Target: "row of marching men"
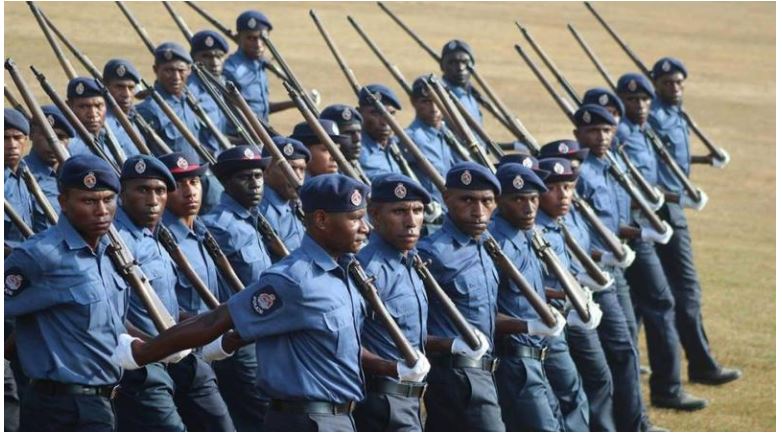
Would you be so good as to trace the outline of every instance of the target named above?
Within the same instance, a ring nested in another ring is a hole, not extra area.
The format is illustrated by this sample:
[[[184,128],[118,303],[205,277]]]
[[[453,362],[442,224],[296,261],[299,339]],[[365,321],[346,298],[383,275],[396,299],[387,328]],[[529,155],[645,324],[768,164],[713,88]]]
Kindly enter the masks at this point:
[[[564,140],[545,146],[542,156],[566,159],[540,162],[543,181],[520,167],[534,165],[534,158],[511,154],[503,160],[520,162],[494,174],[473,164],[455,164],[441,116],[420,79],[410,99],[417,115],[407,132],[445,178],[448,195],[438,192],[428,175],[408,157],[424,186],[396,175],[400,163],[390,150],[396,138],[365,92],[357,107],[331,105],[321,115],[324,129],[379,187],[368,208],[375,235],[359,255],[390,312],[417,350],[425,344],[433,369],[428,378],[426,429],[487,429],[642,430],[650,428],[640,397],[634,303],[649,337],[653,404],[682,409],[701,409],[706,403],[683,392],[679,378],[679,336],[690,360],[690,380],[717,384],[737,378],[740,373],[720,367],[710,354],[699,316],[687,320],[672,303],[690,273],[689,239],[681,207],[703,208],[705,195],[694,203],[654,157],[648,144],[633,135],[644,132],[655,87],[638,74],[619,79],[620,97],[596,89],[576,116],[576,142]],[[294,427],[313,427],[313,414],[332,413],[318,429],[345,429],[353,424],[350,413],[365,383],[369,394],[354,415],[359,429],[421,429],[418,405],[430,360],[422,356],[413,363],[402,363],[382,328],[372,329],[373,313],[359,304],[340,255],[357,251],[365,230],[360,217],[369,191],[341,177],[316,175],[337,171],[334,159],[305,122],[297,126],[290,138],[274,138],[293,170],[312,179],[299,194],[258,149],[239,146],[219,154],[210,172],[188,148],[183,135],[149,98],[137,108],[175,152],[157,159],[136,155],[131,143],[116,138],[129,158],[122,167],[123,188],[116,221],[126,240],[147,242],[131,247],[170,312],[182,321],[209,308],[181,271],[164,272],[166,253],[156,240],[156,225],[164,222],[219,301],[239,301],[235,316],[230,303],[206,317],[212,331],[203,329],[198,316],[181,329],[201,326],[203,337],[234,322],[235,333],[205,348],[202,354],[175,354],[158,363],[125,372],[116,391],[111,381],[79,379],[80,358],[72,370],[58,357],[21,359],[22,368],[33,379],[31,404],[40,406],[40,395],[108,394],[117,406],[129,398],[149,408],[117,408],[119,429],[249,429],[291,427],[291,415],[301,417]],[[6,200],[25,198],[18,165],[24,138],[31,128],[32,152],[27,159],[54,207],[64,204],[62,188],[119,192],[106,168],[90,158],[73,158],[79,171],[57,172],[58,163],[37,126],[30,128],[21,115],[6,110],[6,179],[18,184],[6,184]],[[665,188],[667,223],[660,231],[630,211],[630,203],[608,171],[606,162],[619,118],[619,132],[646,177]],[[69,270],[31,272],[22,252],[42,246],[38,241],[14,255],[17,264],[6,264],[6,299],[31,286],[73,289],[65,302],[24,303],[17,317],[66,303],[81,305],[98,301],[94,289],[127,288],[115,274],[100,285],[43,281],[42,272],[73,279]],[[679,61],[664,58],[656,66],[658,81],[652,119],[678,159],[690,157],[686,126],[676,112],[686,71]],[[455,331],[435,302],[427,302],[409,261],[422,227],[417,217],[432,197],[442,212],[426,218],[431,235],[419,247],[438,283],[477,331],[478,345],[473,347]],[[527,238],[536,219],[549,243],[582,283],[591,287],[588,322],[568,314],[555,280],[542,274]],[[482,245],[495,204],[499,206],[490,231],[535,289],[566,314],[550,326],[539,321],[509,280],[498,273]],[[169,42],[155,50],[156,87],[186,122],[189,113],[181,98],[199,39],[189,53]],[[111,130],[99,84],[80,77],[68,84],[68,103],[79,120],[99,139]],[[134,112],[132,92],[141,76],[128,62],[117,60],[107,63],[102,76],[124,111]],[[617,257],[571,207],[574,185],[609,229],[632,242]],[[596,282],[566,252],[559,217],[612,280]],[[246,290],[233,297],[204,248],[206,232],[219,243]],[[148,339],[158,333],[132,293],[119,315],[133,337]],[[285,253],[271,254],[257,231],[263,216],[289,249],[301,248],[263,275]],[[56,227],[71,222],[78,235],[105,233],[107,208],[96,224],[65,209]],[[367,88],[392,113],[403,108],[389,88],[376,84]],[[62,140],[74,133],[56,107],[43,111]],[[128,368],[145,361],[129,354],[131,341],[123,336],[116,358]],[[215,380],[201,358],[220,358],[232,340],[237,351],[212,365],[223,400],[217,395]],[[468,45],[446,43],[442,58],[472,56]],[[406,279],[412,294],[395,300],[396,281]],[[184,358],[189,374],[201,377],[179,382],[175,375]],[[72,154],[90,156],[82,139],[70,143]],[[27,193],[28,204],[29,222],[42,213]],[[68,248],[83,250],[61,230],[55,233]],[[349,327],[363,350],[350,355]],[[206,33],[202,46],[213,49],[220,35]],[[331,295],[344,286],[353,305],[346,308],[344,297]],[[262,363],[257,388],[254,384],[256,351]],[[13,244],[14,227],[6,223],[6,242]],[[269,338],[252,348],[244,340]],[[327,355],[303,358],[314,348]],[[323,270],[325,279],[312,274],[313,265]],[[342,268],[342,286],[331,280]],[[26,256],[44,260],[44,254],[29,251]],[[372,256],[393,261],[372,264]],[[92,240],[94,256],[102,239]],[[376,417],[390,408],[394,417]],[[205,132],[196,121],[190,131]],[[338,264],[330,264],[318,248]]]

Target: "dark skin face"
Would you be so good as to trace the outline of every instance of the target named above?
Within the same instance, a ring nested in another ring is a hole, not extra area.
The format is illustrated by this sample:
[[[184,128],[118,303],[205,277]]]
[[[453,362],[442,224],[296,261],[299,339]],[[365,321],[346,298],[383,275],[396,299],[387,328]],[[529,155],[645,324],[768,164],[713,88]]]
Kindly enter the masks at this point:
[[[445,193],[444,199],[448,209],[448,214],[455,224],[461,231],[470,236],[476,238],[483,234],[486,231],[491,215],[496,207],[495,193],[491,190],[484,190],[474,191],[449,188]]]
[[[472,65],[472,61],[469,55],[463,51],[455,51],[457,52],[452,52],[442,58],[441,64],[441,68],[444,78],[449,82],[455,85],[464,87],[469,82],[470,76],[469,66]]]
[[[282,170],[281,166],[273,164],[264,172],[264,182],[286,200],[291,200],[297,197],[296,189],[289,183]],[[307,165],[305,158],[288,160],[288,162],[301,182],[303,181]]]
[[[361,149],[361,132],[362,126],[358,123],[352,124],[340,127],[340,134],[345,135],[350,137],[350,145],[346,144],[341,144],[341,149],[347,160],[357,160],[359,157]]]
[[[182,218],[187,218],[196,216],[201,207],[202,197],[202,187],[200,178],[196,176],[177,179],[177,189],[169,193],[166,204],[166,208],[177,217]]]
[[[514,193],[500,196],[498,206],[501,214],[508,222],[521,229],[526,230],[531,229],[534,225],[539,203],[539,194],[537,191],[528,193]]]
[[[183,60],[176,59],[169,62],[154,65],[153,70],[156,76],[158,83],[170,94],[177,96],[182,96],[187,85],[187,80],[191,73],[191,66]]]
[[[240,31],[238,36],[239,40],[238,44],[244,54],[251,59],[261,59],[265,51],[265,47],[261,38],[262,31],[268,36],[268,30],[264,28],[263,30],[258,30],[254,31],[248,30],[244,30]]]
[[[243,207],[249,209],[258,205],[262,201],[264,183],[263,170],[259,168],[253,168],[233,172],[229,175],[222,175],[220,178],[226,192]]]
[[[73,98],[67,102],[69,106],[79,120],[91,134],[97,134],[104,125],[106,110],[104,98],[100,96],[91,97]]]
[[[59,164],[56,155],[53,150],[49,145],[42,129],[40,129],[37,125],[33,124],[31,127],[30,139],[32,144],[31,147],[31,151],[45,163],[51,167],[56,169]],[[54,131],[57,137],[66,149],[70,139],[62,129],[54,128]]]
[[[305,220],[307,231],[334,259],[346,253],[356,253],[368,236],[369,229],[364,219],[366,208],[355,211],[346,213],[328,213],[322,210],[317,210],[306,215]]]
[[[630,93],[620,95],[626,110],[626,115],[629,120],[638,125],[643,125],[648,119],[652,100],[650,96],[642,92]]]
[[[107,233],[112,223],[116,210],[116,193],[110,190],[89,191],[67,188],[59,194],[58,199],[62,212],[85,241],[93,250],[97,247],[100,238]]]
[[[551,217],[556,218],[565,216],[568,212],[572,203],[573,195],[575,189],[576,181],[570,182],[559,182],[547,184],[548,191],[540,195],[540,209]]]
[[[655,89],[657,94],[663,102],[669,105],[681,105],[683,101],[684,85],[685,80],[684,76],[681,72],[677,71],[663,76],[655,80]]]
[[[608,124],[602,124],[579,127],[574,130],[575,137],[579,144],[590,149],[590,152],[600,158],[604,157],[610,147],[616,128]]]
[[[434,102],[430,97],[419,97],[411,100],[412,105],[416,113],[416,117],[429,126],[436,128],[440,127],[442,120],[442,113]]]
[[[420,237],[420,233],[424,218],[424,204],[420,201],[401,201],[399,202],[375,202],[370,205],[369,210],[370,217],[374,226],[374,231],[384,240],[404,254],[414,248]]]
[[[338,170],[338,166],[335,159],[331,155],[325,145],[317,143],[319,144],[313,144],[308,146],[311,154],[311,158],[306,167],[307,172],[312,176],[331,173],[336,173]]]
[[[371,138],[381,144],[385,145],[393,134],[393,133],[390,127],[383,117],[382,114],[373,107],[367,106],[361,106],[359,110],[363,118],[362,128],[369,136]],[[386,105],[386,110],[393,116],[396,112],[396,108]]]
[[[165,209],[168,195],[166,185],[161,179],[132,179],[123,181],[122,188],[120,195],[122,202],[123,208],[133,222],[138,226],[153,229],[160,220]]]
[[[12,128],[4,129],[4,161],[5,167],[11,168],[14,172],[17,169],[22,156],[22,152],[26,147],[28,138],[22,131]]]
[[[123,112],[128,113],[133,105],[135,92],[136,82],[130,79],[113,79],[105,85],[112,96],[117,102]]]
[[[218,77],[222,75],[224,61],[226,53],[219,49],[212,49],[210,50],[206,50],[200,51],[192,55],[195,62],[200,63],[212,74]]]

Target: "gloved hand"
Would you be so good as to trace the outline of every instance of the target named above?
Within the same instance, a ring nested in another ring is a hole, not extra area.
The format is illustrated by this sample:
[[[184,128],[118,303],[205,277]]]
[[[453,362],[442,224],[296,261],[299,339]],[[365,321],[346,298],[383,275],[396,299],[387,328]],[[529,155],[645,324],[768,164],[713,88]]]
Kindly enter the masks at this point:
[[[397,373],[400,381],[413,382],[422,382],[425,378],[431,368],[430,364],[427,358],[417,350],[416,353],[418,358],[414,366],[409,368],[404,361],[397,362]]]
[[[556,323],[554,327],[549,327],[539,319],[534,319],[527,322],[527,328],[528,334],[533,335],[552,337],[560,336],[566,324],[566,321],[562,315],[557,310],[550,309],[556,319]]]
[[[118,339],[118,343],[110,358],[112,363],[126,370],[131,370],[138,369],[143,366],[138,365],[133,357],[131,345],[133,342],[140,339],[131,336],[125,333],[121,333]]]
[[[648,242],[653,242],[664,245],[668,243],[673,234],[673,229],[666,221],[662,221],[663,225],[665,229],[663,233],[660,233],[650,226],[641,225],[641,239]]]
[[[215,361],[219,361],[229,357],[233,356],[234,352],[229,353],[224,350],[222,345],[223,339],[222,335],[218,337],[218,338],[206,345],[202,349],[202,357],[204,361],[208,362]]]
[[[592,330],[597,328],[602,318],[603,313],[598,304],[590,299],[586,301],[586,306],[590,319],[586,322],[582,321],[578,314],[575,310],[571,310],[568,314],[567,319],[567,323],[571,325],[580,327],[587,330]]]
[[[687,193],[682,193],[680,200],[680,205],[684,208],[688,208],[693,209],[697,211],[701,211],[705,206],[708,202],[709,199],[705,192],[699,189],[698,188],[698,193],[700,196],[700,201],[698,202],[693,201],[691,197]]]
[[[178,362],[184,358],[191,353],[191,349],[186,349],[181,351],[180,351],[166,357],[159,361],[163,363],[173,364]]]
[[[665,203],[665,197],[661,190],[659,190],[659,188],[655,186],[653,189],[658,200],[655,204],[649,204],[653,211],[658,211]]]
[[[607,289],[612,286],[614,282],[614,278],[609,274],[605,272],[601,272],[604,277],[608,279],[607,283],[603,285],[598,284],[588,273],[584,272],[579,272],[576,276],[576,278],[581,285],[595,291],[602,291]]]
[[[428,205],[431,209],[431,213],[427,213],[425,208],[424,217],[424,223],[435,223],[437,219],[443,214],[442,206],[437,202],[433,200]]]
[[[316,89],[312,89],[309,94],[311,94],[309,96],[312,101],[317,108],[320,105],[321,101],[321,96],[318,90]]]
[[[480,344],[477,350],[473,350],[461,336],[455,338],[452,344],[451,350],[451,354],[464,356],[475,360],[479,359],[488,351],[489,345],[489,341],[481,331],[473,327],[473,331],[480,341]]]
[[[729,154],[725,149],[719,148],[720,152],[724,155],[724,159],[720,159],[718,156],[712,155],[711,158],[711,165],[716,168],[720,168],[721,169],[727,166],[731,159]]]
[[[614,256],[612,252],[607,251],[602,254],[600,261],[605,266],[626,268],[630,266],[635,259],[635,253],[627,244],[623,244],[622,248],[625,255],[624,259],[618,259]]]

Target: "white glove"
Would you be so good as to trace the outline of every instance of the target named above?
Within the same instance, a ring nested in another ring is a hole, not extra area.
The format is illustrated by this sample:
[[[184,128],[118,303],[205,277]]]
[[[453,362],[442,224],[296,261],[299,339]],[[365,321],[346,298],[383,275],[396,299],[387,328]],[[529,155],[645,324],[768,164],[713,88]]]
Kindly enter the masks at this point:
[[[441,204],[433,200],[429,204],[430,208],[432,212],[427,214],[427,209],[425,209],[424,218],[425,223],[434,223],[441,216],[443,212]]]
[[[624,259],[617,259],[612,252],[608,251],[604,252],[601,256],[600,263],[606,266],[615,267],[627,268],[632,264],[635,259],[635,253],[627,244],[623,244],[622,248],[625,255]]]
[[[320,105],[321,101],[321,96],[318,90],[313,88],[310,92],[310,97],[315,106],[317,107]]]
[[[229,357],[233,356],[234,352],[228,353],[223,349],[222,344],[223,336],[221,335],[216,339],[203,347],[201,351],[203,360],[207,362],[215,361],[219,361]]]
[[[555,327],[548,327],[542,320],[538,319],[527,321],[527,330],[529,335],[534,335],[552,337],[560,336],[566,324],[566,321],[562,315],[557,310],[549,309],[554,315],[556,322]]]
[[[473,327],[473,331],[480,341],[480,344],[477,350],[473,350],[461,336],[455,338],[452,344],[451,351],[452,355],[461,355],[476,360],[481,358],[489,349],[489,341],[481,331]]]
[[[604,277],[608,279],[607,283],[602,286],[595,281],[588,273],[584,272],[579,272],[576,277],[577,281],[583,286],[595,291],[602,291],[607,289],[612,286],[614,282],[614,278],[609,274],[601,271],[601,273]]]
[[[397,362],[397,373],[400,381],[413,382],[423,382],[431,367],[427,358],[417,350],[416,353],[418,358],[414,366],[409,368],[404,361]]]
[[[727,166],[731,159],[729,153],[725,150],[719,147],[719,151],[724,155],[724,159],[720,159],[718,156],[712,155],[711,158],[711,165],[716,168],[720,168],[721,169]]]
[[[667,244],[673,234],[673,229],[667,222],[663,220],[662,222],[665,229],[663,233],[660,233],[650,226],[641,225],[641,240],[649,242],[654,242],[663,245]]]
[[[578,314],[575,310],[571,310],[568,314],[567,323],[571,325],[580,327],[587,330],[592,330],[597,328],[602,318],[603,313],[598,304],[590,299],[586,301],[586,306],[590,319],[586,322],[582,321]]]
[[[138,365],[135,360],[132,353],[131,344],[135,341],[140,339],[131,336],[125,333],[121,333],[118,339],[118,343],[110,358],[111,362],[120,367],[126,370],[131,370],[138,369],[143,366]]]
[[[653,190],[658,199],[657,203],[653,204],[649,204],[653,211],[657,211],[665,204],[666,200],[664,195],[658,187],[653,187]]]
[[[180,351],[166,357],[159,361],[163,363],[173,364],[178,362],[184,358],[191,353],[191,349],[186,349],[181,351]]]
[[[697,211],[701,211],[705,206],[707,204],[709,199],[706,193],[699,189],[698,188],[698,193],[700,196],[700,201],[698,202],[693,201],[688,194],[682,193],[680,200],[680,205],[684,208],[688,208],[693,209]]]

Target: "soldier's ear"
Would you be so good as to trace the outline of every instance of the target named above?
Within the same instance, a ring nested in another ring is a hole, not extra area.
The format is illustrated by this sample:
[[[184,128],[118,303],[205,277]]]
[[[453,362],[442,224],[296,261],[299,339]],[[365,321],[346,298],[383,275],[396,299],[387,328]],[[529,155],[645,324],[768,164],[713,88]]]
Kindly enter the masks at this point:
[[[322,231],[326,230],[328,227],[329,214],[322,210],[315,210],[312,215],[312,222],[315,228]]]

